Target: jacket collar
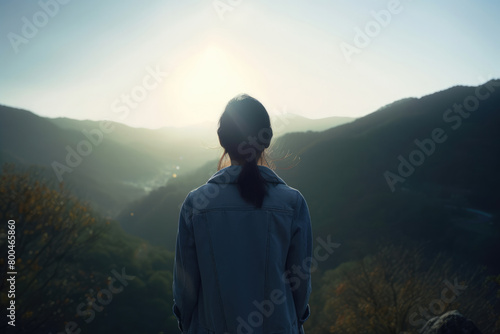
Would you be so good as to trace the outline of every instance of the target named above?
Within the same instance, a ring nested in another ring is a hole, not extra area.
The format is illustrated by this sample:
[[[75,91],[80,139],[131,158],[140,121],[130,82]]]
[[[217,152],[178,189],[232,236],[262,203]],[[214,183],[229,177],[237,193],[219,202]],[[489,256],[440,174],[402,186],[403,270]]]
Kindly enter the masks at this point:
[[[206,183],[216,183],[220,184],[229,183],[237,183],[237,178],[241,170],[241,165],[233,165],[224,168],[216,172]],[[286,184],[274,171],[269,168],[265,166],[258,165],[259,170],[262,176],[267,182],[279,184],[279,183]]]

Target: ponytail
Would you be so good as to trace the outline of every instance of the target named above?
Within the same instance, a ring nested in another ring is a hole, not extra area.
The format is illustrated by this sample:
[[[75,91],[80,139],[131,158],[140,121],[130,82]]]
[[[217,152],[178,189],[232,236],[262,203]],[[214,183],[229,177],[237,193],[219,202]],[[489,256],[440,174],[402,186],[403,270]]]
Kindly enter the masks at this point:
[[[225,149],[218,165],[218,171],[222,168],[224,164],[226,156],[229,155],[229,160],[234,160],[241,164],[241,170],[237,180],[237,186],[240,194],[243,199],[261,209],[265,197],[267,193],[267,183],[261,174],[257,163],[264,158],[264,150],[269,147],[273,133],[271,127],[269,115],[263,105],[256,99],[245,94],[234,97],[229,101],[219,120],[219,127],[217,132],[221,146]]]
[[[263,203],[264,198],[267,193],[266,185],[267,185],[259,170],[256,159],[254,159],[245,163],[242,168],[237,180],[237,186],[241,196],[246,201],[253,204],[258,208],[261,208]]]

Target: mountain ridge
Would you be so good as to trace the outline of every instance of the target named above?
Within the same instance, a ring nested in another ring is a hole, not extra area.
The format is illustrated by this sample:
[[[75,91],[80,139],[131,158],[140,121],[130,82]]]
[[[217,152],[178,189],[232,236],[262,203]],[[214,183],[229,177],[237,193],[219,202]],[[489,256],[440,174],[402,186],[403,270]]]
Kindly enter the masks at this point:
[[[315,235],[334,235],[342,243],[363,244],[365,249],[373,246],[374,239],[387,238],[397,240],[414,239],[422,241],[427,240],[464,256],[481,255],[485,262],[494,261],[491,255],[498,250],[490,236],[498,236],[498,205],[500,198],[493,189],[500,187],[500,178],[494,171],[500,167],[500,158],[492,152],[500,152],[500,135],[494,129],[500,125],[500,89],[496,89],[489,98],[483,101],[474,114],[455,131],[443,119],[443,114],[456,103],[463,103],[478,87],[455,87],[419,98],[412,98],[392,104],[360,119],[320,132],[287,133],[272,142],[277,174],[286,182],[303,193],[309,205]],[[124,229],[170,249],[174,248],[179,206],[188,192],[204,183],[215,169],[216,160],[191,174],[170,180],[165,187],[156,190],[155,194],[130,205],[118,217]],[[429,138],[435,128],[445,128],[448,138],[446,142],[436,145],[435,151],[419,166],[392,192],[384,175],[387,170],[397,173],[400,154],[406,157],[418,148],[413,141]],[[465,213],[467,208],[482,210],[491,215],[491,225],[480,223],[480,232],[470,233],[470,226],[459,223],[464,219],[472,222],[481,219]],[[461,246],[464,238],[469,238],[468,247]],[[484,173],[489,176],[488,180],[479,178]],[[500,81],[494,81],[494,87],[500,87]],[[345,259],[355,255],[353,249]],[[485,149],[477,149],[474,145],[481,145]],[[284,160],[285,153],[291,155]]]
[[[0,105],[0,163],[12,163],[23,166],[37,165],[46,170],[45,177],[53,182],[65,181],[83,200],[91,202],[94,207],[108,216],[113,217],[121,211],[124,205],[145,195],[152,189],[162,186],[168,179],[195,169],[206,161],[216,158],[221,153],[215,129],[175,128],[152,129],[131,127],[122,123],[110,121],[78,120],[67,118],[46,118],[27,110]],[[332,117],[330,126],[352,119]],[[311,121],[314,126],[326,126],[325,121]],[[313,125],[299,124],[304,130]],[[298,128],[289,129],[285,127],[284,132]]]

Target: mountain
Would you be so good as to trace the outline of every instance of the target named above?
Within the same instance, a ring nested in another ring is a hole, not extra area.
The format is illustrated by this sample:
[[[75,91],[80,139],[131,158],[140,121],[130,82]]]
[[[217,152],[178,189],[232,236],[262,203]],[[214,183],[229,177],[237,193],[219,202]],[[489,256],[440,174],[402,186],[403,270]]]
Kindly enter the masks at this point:
[[[291,113],[285,113],[281,114],[270,114],[274,135],[277,137],[285,133],[316,131],[322,131],[344,124],[354,121],[356,118],[346,117],[329,117],[318,119],[311,119]]]
[[[309,205],[315,235],[324,239],[329,237],[343,245],[336,257],[330,257],[328,261],[331,266],[352,258],[369,254],[378,241],[387,240],[399,243],[409,242],[430,244],[432,249],[449,251],[457,256],[482,263],[493,264],[500,249],[497,241],[500,236],[499,221],[500,154],[500,80],[493,80],[478,87],[456,86],[427,96],[397,101],[353,122],[320,132],[290,133],[277,138],[273,145],[277,173],[289,184],[303,193]],[[166,186],[156,190],[146,197],[132,204],[123,211],[118,218],[125,230],[174,250],[179,206],[189,191],[204,183],[215,170],[216,160],[193,173],[169,180]]]
[[[121,124],[117,124],[121,130],[112,138],[120,143],[129,143],[133,140],[138,140],[149,145],[159,138],[167,139],[171,139],[177,136],[184,136],[188,138],[204,141],[210,145],[218,144],[216,133],[217,125],[217,121],[211,122],[206,121],[198,124],[180,127],[165,127],[155,130],[134,128]],[[294,132],[319,131],[323,131],[355,120],[355,118],[349,117],[338,117],[336,116],[316,119],[312,119],[291,113],[273,114],[271,112],[270,116],[274,131],[277,135]],[[80,131],[86,128],[92,128],[98,126],[99,122],[87,120],[76,120],[68,118],[54,118],[49,120],[53,123],[62,128]],[[191,137],[186,136],[186,133],[190,134]]]
[[[203,124],[181,128],[169,127],[155,130],[129,127],[121,123],[60,118],[51,119],[38,116],[28,111],[0,105],[0,164],[11,163],[21,166],[36,165],[45,170],[45,177],[52,183],[63,182],[80,198],[91,203],[93,207],[107,216],[114,217],[129,203],[147,195],[150,191],[166,184],[167,180],[195,170],[208,161],[217,158],[221,153],[216,134],[215,124]],[[353,120],[334,117],[322,120],[310,120],[296,116],[284,115],[289,120],[282,128],[282,133],[300,130],[310,130]]]
[[[166,160],[144,152],[137,148],[125,146],[111,139],[112,133],[104,134],[98,126],[86,128],[92,139],[87,138],[83,133],[72,129],[63,129],[44,118],[27,111],[0,106],[0,163],[14,163],[20,166],[36,165],[45,170],[45,177],[53,183],[62,181],[82,199],[93,203],[96,208],[108,215],[116,213],[121,207],[120,203],[126,203],[145,195],[145,190],[133,183],[139,181],[152,179],[162,172],[162,168]]]

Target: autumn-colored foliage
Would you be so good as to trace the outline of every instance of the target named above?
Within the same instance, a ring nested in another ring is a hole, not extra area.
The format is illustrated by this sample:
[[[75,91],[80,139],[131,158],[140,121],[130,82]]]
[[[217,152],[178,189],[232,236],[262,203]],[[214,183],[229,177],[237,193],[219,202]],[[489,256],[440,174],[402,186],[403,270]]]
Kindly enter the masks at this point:
[[[80,282],[91,278],[91,274],[76,265],[77,259],[94,244],[106,224],[97,220],[88,206],[70,195],[63,185],[51,187],[43,180],[43,172],[35,168],[18,172],[13,165],[5,165],[0,178],[0,229],[2,254],[7,254],[6,249],[7,220],[15,220],[16,283],[16,304],[17,322],[15,330],[19,332],[35,332],[48,321],[62,321],[66,307],[72,300],[72,296],[81,292]],[[1,270],[0,275],[0,290],[6,287],[6,270]],[[2,293],[2,305],[6,305],[7,295]],[[0,261],[3,267],[6,260],[3,255]],[[6,326],[5,320],[0,326]]]
[[[430,318],[441,315],[450,310],[456,309],[472,320],[485,332],[492,331],[499,312],[498,303],[492,298],[493,284],[487,284],[486,276],[480,268],[456,266],[442,254],[435,255],[430,259],[424,255],[421,249],[406,249],[402,247],[384,246],[378,253],[357,262],[346,263],[334,270],[327,271],[323,276],[323,285],[319,292],[323,297],[323,308],[317,324],[312,324],[312,331],[319,333],[344,334],[349,333],[417,333]]]

